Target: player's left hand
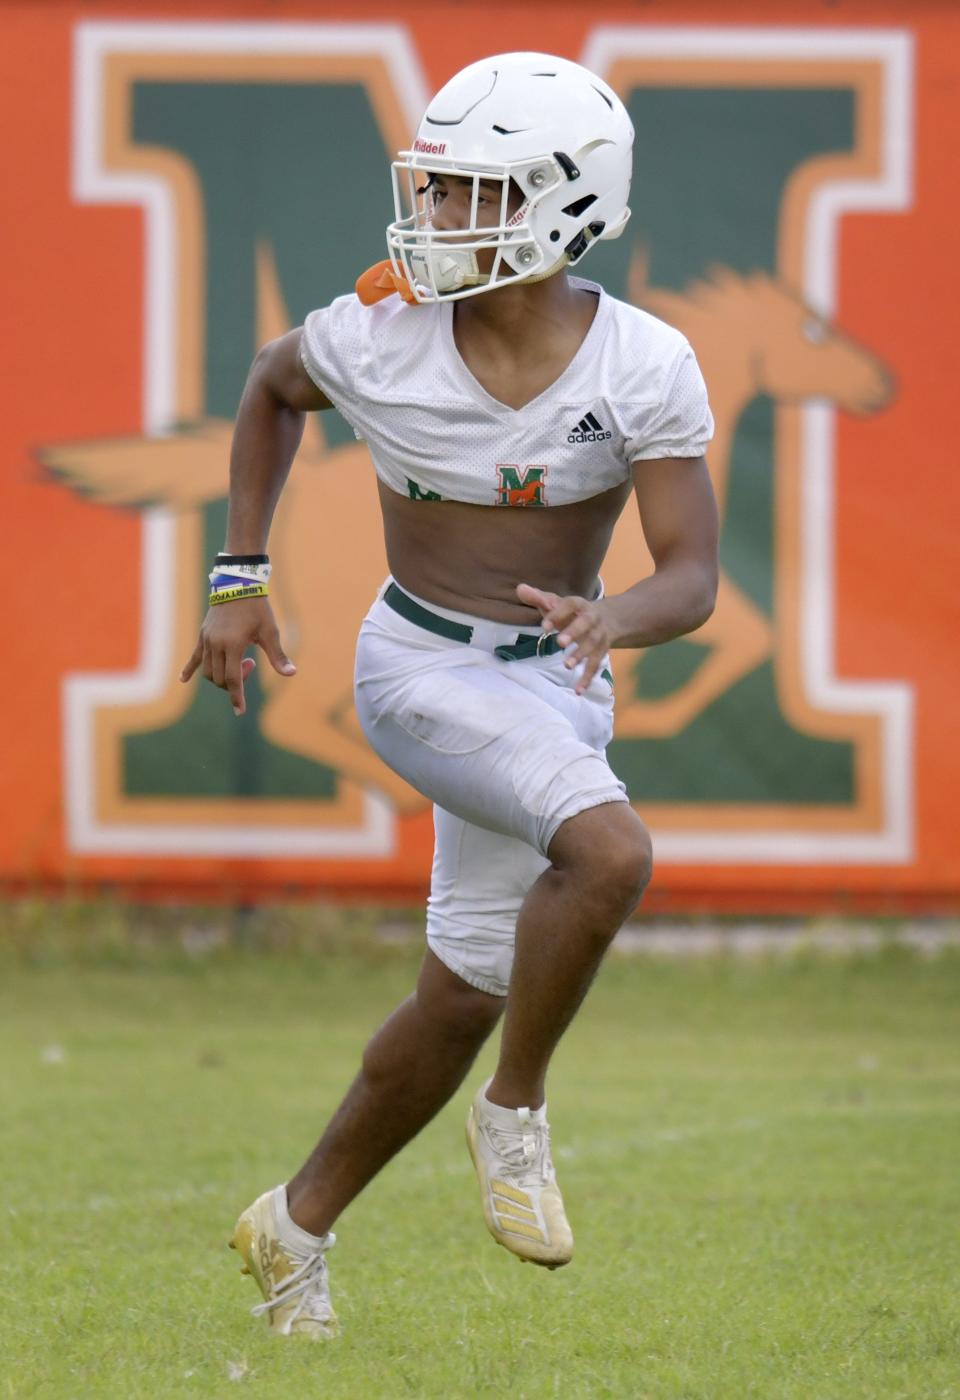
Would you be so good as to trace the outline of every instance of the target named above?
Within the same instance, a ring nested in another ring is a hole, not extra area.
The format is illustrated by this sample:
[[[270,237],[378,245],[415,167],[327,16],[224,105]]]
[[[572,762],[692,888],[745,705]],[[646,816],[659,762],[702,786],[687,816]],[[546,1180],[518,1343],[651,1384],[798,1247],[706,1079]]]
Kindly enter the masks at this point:
[[[572,669],[583,663],[583,670],[574,690],[579,695],[585,692],[600,668],[612,642],[611,630],[600,600],[591,601],[574,595],[562,596],[541,590],[527,584],[519,584],[516,589],[517,596],[522,602],[539,610],[544,630],[548,634],[556,631],[558,644],[564,648],[576,643],[575,649],[565,659],[565,667]]]

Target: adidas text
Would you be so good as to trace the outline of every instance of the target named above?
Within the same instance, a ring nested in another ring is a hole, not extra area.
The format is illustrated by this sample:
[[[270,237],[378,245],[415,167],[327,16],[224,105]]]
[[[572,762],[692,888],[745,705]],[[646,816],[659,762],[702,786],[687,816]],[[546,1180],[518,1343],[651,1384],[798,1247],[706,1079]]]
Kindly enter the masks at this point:
[[[613,436],[611,431],[602,431],[598,432],[575,432],[570,434],[567,439],[569,444],[584,443],[600,441],[609,439]]]

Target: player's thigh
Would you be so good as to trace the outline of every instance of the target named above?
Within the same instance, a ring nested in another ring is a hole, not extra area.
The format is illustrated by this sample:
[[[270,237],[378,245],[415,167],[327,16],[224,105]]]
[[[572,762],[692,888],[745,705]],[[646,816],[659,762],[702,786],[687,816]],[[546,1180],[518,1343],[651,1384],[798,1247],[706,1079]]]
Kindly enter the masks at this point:
[[[581,738],[569,716],[549,703],[549,699],[514,681],[508,671],[483,653],[423,654],[419,667],[401,669],[402,653],[391,672],[389,646],[378,642],[365,657],[362,638],[358,659],[357,712],[371,746],[390,767],[440,807],[475,826],[524,840],[544,855],[558,826],[577,812],[602,803],[625,800],[623,785],[613,775],[602,752]]]
[[[441,808],[434,808],[436,841],[427,916],[427,943],[437,957],[454,973],[472,986],[496,996],[506,996],[513,962],[517,917],[527,892],[550,862],[525,841],[476,826]]]

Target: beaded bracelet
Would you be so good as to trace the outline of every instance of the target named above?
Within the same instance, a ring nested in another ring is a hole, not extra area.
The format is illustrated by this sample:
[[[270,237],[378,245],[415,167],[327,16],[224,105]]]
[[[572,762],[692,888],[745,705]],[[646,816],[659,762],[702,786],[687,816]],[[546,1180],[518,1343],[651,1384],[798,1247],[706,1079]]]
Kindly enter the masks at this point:
[[[271,571],[268,555],[231,555],[219,553],[209,577],[211,587],[209,602],[211,606],[241,599],[268,596],[268,584]]]

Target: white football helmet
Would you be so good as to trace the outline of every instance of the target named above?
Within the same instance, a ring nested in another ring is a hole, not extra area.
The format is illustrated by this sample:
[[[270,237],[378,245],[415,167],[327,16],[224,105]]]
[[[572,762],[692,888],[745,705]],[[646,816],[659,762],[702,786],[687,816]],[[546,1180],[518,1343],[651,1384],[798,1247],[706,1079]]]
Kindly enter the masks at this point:
[[[567,264],[576,264],[596,238],[617,238],[627,223],[634,130],[622,101],[604,81],[573,61],[539,53],[520,52],[498,55],[473,63],[452,78],[430,102],[411,150],[399,152],[392,169],[396,218],[386,232],[393,270],[407,278],[418,301],[456,300],[511,283],[540,280]],[[434,173],[473,181],[469,225],[460,230],[435,230],[429,180]],[[501,184],[500,215],[494,227],[477,226],[480,181]],[[496,250],[490,273],[479,273],[476,255],[480,249]],[[507,215],[511,180],[519,187],[523,201],[514,213]]]

